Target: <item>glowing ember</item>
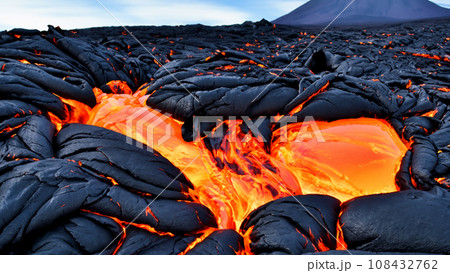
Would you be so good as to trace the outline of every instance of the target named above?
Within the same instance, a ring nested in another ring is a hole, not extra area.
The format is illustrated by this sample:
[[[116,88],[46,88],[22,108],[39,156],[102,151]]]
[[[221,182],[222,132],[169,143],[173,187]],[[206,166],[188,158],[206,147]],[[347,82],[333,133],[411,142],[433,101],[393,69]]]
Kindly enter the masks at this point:
[[[199,237],[191,243],[188,246],[183,252],[178,255],[184,255],[191,250],[200,243],[202,242],[210,235],[214,232],[214,229],[208,229]]]
[[[429,117],[433,117],[438,113],[438,109],[434,109],[436,110],[433,110],[422,115],[422,116]]]
[[[109,218],[116,222],[121,228],[122,230],[120,237],[116,246],[112,254],[112,255],[116,255],[119,250],[123,244],[127,236],[126,228],[129,226],[133,226],[142,229],[149,231],[151,233],[157,234],[161,236],[165,236],[174,237],[174,234],[173,234],[169,232],[163,232],[155,230],[154,228],[148,225],[144,224],[140,224],[129,222],[123,221],[115,217],[110,216],[87,210],[83,209],[80,210],[83,212],[94,214],[103,217]]]
[[[65,120],[61,120],[60,118],[53,114],[49,113],[50,118],[52,122],[56,127],[58,131],[61,129],[64,124],[71,123],[87,123],[89,119],[91,111],[90,107],[78,101],[74,100],[66,99],[54,94],[56,96],[60,98],[65,105],[65,110],[67,117]]]
[[[407,149],[395,132],[386,121],[366,118],[348,120],[341,120],[333,122],[317,122],[317,127],[303,124],[295,124],[288,126],[288,142],[274,141],[272,154],[285,162],[300,181],[303,193],[307,194],[312,193],[328,194],[345,201],[354,197],[378,193],[393,192],[397,190],[394,181],[401,160]],[[274,134],[280,134],[280,130]]]
[[[410,54],[417,57],[421,57],[430,59],[434,60],[438,60],[443,61],[450,62],[450,60],[446,55],[445,57],[434,55],[420,53],[416,53],[404,52],[403,51],[399,53],[402,53],[404,55]]]
[[[235,66],[231,65],[226,65],[221,67],[217,67],[214,69],[219,70],[232,70],[236,68]]]
[[[406,86],[407,90],[408,89],[412,86],[412,81],[410,80],[409,80]]]

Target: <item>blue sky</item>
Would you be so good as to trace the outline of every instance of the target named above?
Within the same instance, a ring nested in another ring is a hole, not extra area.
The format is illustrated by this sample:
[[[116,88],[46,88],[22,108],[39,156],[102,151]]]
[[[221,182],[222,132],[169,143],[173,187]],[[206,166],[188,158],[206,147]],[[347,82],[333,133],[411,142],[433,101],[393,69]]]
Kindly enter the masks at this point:
[[[247,20],[255,21],[265,18],[271,21],[285,14],[308,1],[306,0],[217,0],[213,1],[203,0],[97,0],[105,5],[120,22],[125,25],[172,25],[200,23],[210,25],[216,25],[241,23]],[[9,1],[1,0],[0,5],[1,14],[0,19],[0,30],[10,29],[15,27],[46,29],[48,24],[59,26],[65,29],[120,25],[96,0],[15,0]],[[450,0],[434,0],[433,2],[450,8]]]

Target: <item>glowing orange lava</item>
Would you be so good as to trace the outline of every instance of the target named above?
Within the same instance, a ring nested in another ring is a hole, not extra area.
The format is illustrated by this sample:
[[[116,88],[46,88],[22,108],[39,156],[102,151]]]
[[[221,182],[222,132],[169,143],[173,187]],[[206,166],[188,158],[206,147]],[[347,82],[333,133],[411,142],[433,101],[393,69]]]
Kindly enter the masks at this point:
[[[115,82],[107,83],[114,93],[106,94],[94,87],[94,92],[97,98],[97,105],[92,109],[75,101],[63,100],[67,107],[68,117],[64,122],[51,115],[52,121],[60,129],[63,124],[70,122],[80,122],[106,128],[126,135],[156,150],[169,160],[183,172],[195,186],[195,190],[190,193],[194,200],[208,207],[215,214],[220,229],[233,229],[239,231],[240,224],[251,211],[273,200],[292,195],[318,193],[334,196],[344,201],[357,196],[377,193],[397,191],[394,180],[401,159],[407,149],[387,122],[382,120],[364,118],[331,122],[318,122],[314,125],[307,122],[294,124],[274,132],[271,154],[267,152],[264,144],[254,137],[241,131],[239,126],[242,121],[225,121],[228,130],[220,143],[216,143],[213,149],[207,149],[204,141],[186,142],[181,137],[181,127],[183,123],[146,106],[147,90],[139,90],[133,94],[123,82]],[[185,252],[194,247],[216,229],[207,229]],[[245,249],[238,254],[250,254],[249,243],[250,230],[243,234],[245,241]],[[290,141],[283,141],[282,132],[287,132],[285,138]],[[319,242],[319,250],[325,250],[325,246]],[[116,185],[121,183],[114,180],[111,184]],[[322,137],[324,142],[319,141],[318,134]],[[149,227],[144,227],[148,230],[155,231]]]
[[[273,143],[272,155],[278,157],[288,165],[300,182],[304,194],[313,193],[327,194],[344,201],[359,196],[380,193],[393,192],[397,190],[394,181],[401,160],[407,149],[394,130],[386,121],[366,118],[347,120],[340,120],[332,122],[300,123],[288,126],[287,142],[281,141],[281,137]],[[274,135],[281,134],[278,130]]]
[[[181,129],[182,123],[146,106],[146,89],[132,94],[106,94],[96,89],[98,104],[92,109],[69,100],[64,100],[68,108],[69,116],[68,121],[81,122],[106,128],[122,133],[152,147],[183,171],[195,186],[195,191],[191,193],[195,200],[210,208],[218,219],[219,228],[228,228],[238,230],[241,223],[250,212],[263,204],[282,197],[305,193],[320,193],[334,196],[343,201],[358,196],[376,193],[397,191],[393,179],[406,148],[386,121],[371,119],[342,120],[330,123],[317,122],[318,129],[326,142],[317,141],[316,132],[301,129],[311,127],[301,123],[288,126],[287,142],[281,141],[281,137],[275,138],[271,154],[267,153],[262,143],[255,138],[240,131],[239,123],[228,125],[233,134],[225,135],[222,141],[212,152],[206,148],[202,141],[187,143],[181,137]],[[128,89],[121,83],[115,82],[108,85],[112,88]],[[53,117],[55,123],[60,127],[63,122]],[[279,137],[280,130],[273,134]]]
[[[403,52],[402,50],[401,54],[405,55],[409,54],[417,57],[421,57],[430,59],[434,60],[438,60],[448,62],[450,62],[450,60],[446,55],[445,57],[434,55],[419,53]]]
[[[182,123],[147,107],[145,103],[148,96],[143,96],[143,92],[138,92],[134,95],[98,94],[98,105],[92,109],[89,120],[87,124],[95,125],[119,132],[135,139],[155,149],[185,173],[195,186],[195,191],[191,193],[195,200],[211,209],[216,216],[220,228],[238,229],[241,223],[250,212],[260,206],[275,199],[301,193],[298,181],[281,162],[266,153],[263,146],[257,139],[250,137],[244,138],[244,133],[236,132],[236,139],[231,140],[232,136],[226,136],[219,149],[215,150],[213,156],[201,141],[190,143],[184,141],[181,137],[181,129]],[[218,167],[215,158],[228,163],[223,167]],[[240,127],[235,126],[235,131]],[[169,139],[164,137],[170,135]]]

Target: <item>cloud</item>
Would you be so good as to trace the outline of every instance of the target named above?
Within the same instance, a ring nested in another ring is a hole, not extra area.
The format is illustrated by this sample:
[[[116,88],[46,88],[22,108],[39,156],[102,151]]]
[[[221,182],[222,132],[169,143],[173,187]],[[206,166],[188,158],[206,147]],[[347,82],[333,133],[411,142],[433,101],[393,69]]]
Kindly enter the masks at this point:
[[[123,5],[115,15],[123,24],[163,25],[167,24],[172,25],[200,23],[211,25],[217,25],[241,23],[247,20],[250,16],[248,13],[237,8],[221,5],[203,1],[182,1],[176,0],[168,1],[163,4],[159,1],[147,1],[144,3],[139,0],[128,0],[123,2]]]
[[[93,5],[86,1],[77,1],[77,2],[65,0],[56,1],[52,0],[31,1],[17,0],[12,1],[0,1],[0,8],[2,14],[0,17],[0,29],[23,28],[29,28],[43,30],[47,29],[47,25],[50,24],[64,28],[79,28],[106,25],[117,25],[113,19],[94,1],[98,5]]]
[[[450,5],[449,1],[447,0],[434,0],[431,2],[433,2],[439,5],[449,7]]]
[[[211,25],[218,25],[240,23],[250,19],[251,15],[237,7],[223,5],[208,1],[188,1],[174,0],[170,1],[152,0],[148,1],[136,0],[100,0],[122,24],[129,25],[175,25],[201,23]],[[67,29],[76,28],[84,28],[98,26],[114,26],[121,25],[95,0],[81,0],[77,1],[63,0],[44,0],[38,1],[17,0],[13,1],[0,1],[0,8],[2,15],[0,19],[0,29],[23,28],[33,28],[45,30],[49,23]]]

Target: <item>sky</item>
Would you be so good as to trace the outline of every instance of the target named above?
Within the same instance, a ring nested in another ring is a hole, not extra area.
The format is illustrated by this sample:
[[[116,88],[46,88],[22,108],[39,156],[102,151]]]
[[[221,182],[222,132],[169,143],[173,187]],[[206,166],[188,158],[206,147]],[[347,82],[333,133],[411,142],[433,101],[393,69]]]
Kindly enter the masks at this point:
[[[65,29],[84,28],[99,26],[140,25],[179,25],[200,23],[207,25],[218,25],[242,23],[246,21],[258,21],[262,19],[273,20],[304,4],[308,0],[181,0],[49,0],[0,0],[0,30],[8,30],[14,28],[23,28],[45,30],[49,24]],[[450,9],[450,0],[434,0],[433,2]],[[106,11],[102,4],[111,12]]]

